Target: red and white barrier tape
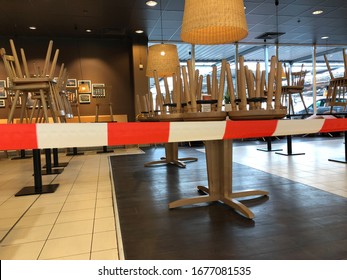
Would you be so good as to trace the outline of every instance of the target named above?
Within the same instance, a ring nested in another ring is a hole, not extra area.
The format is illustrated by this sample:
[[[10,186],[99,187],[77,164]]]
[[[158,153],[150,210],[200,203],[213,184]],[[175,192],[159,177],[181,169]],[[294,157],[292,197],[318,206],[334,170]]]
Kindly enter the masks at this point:
[[[109,146],[136,144],[143,144],[177,142],[207,140],[217,140],[291,135],[340,131],[347,131],[347,119],[314,119],[310,120],[265,120],[231,121],[171,122],[139,122],[117,123],[71,123],[67,124],[63,123],[55,124],[0,124],[0,150],[57,148],[80,147]]]

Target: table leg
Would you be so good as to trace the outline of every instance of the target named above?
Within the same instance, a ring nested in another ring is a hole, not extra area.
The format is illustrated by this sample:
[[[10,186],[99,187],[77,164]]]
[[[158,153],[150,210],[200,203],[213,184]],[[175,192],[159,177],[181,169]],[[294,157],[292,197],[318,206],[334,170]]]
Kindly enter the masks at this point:
[[[20,150],[20,156],[14,157],[10,159],[12,160],[14,160],[25,159],[33,157],[31,156],[26,155],[26,151],[24,150]]]
[[[170,164],[183,168],[187,167],[186,166],[185,161],[196,161],[199,159],[191,157],[182,158],[178,158],[178,143],[166,143],[165,146],[165,157],[162,157],[161,160],[157,161],[152,161],[144,164],[145,167],[147,167],[158,164]]]
[[[282,153],[276,152],[276,154],[288,156],[300,155],[304,155],[306,153],[293,153],[292,150],[292,137],[293,136],[289,135],[287,137],[287,153]]]
[[[59,162],[59,152],[57,148],[53,148],[53,167],[66,167],[68,164],[68,162]]]
[[[68,162],[64,162],[60,163],[59,160],[59,152],[57,148],[53,148],[53,166],[51,167],[55,168],[62,167],[66,167],[68,164]],[[43,166],[43,168],[46,168],[46,166]]]
[[[103,150],[101,151],[97,151],[97,153],[112,153],[115,151],[113,150],[108,150],[108,146],[103,146]]]
[[[238,192],[233,192],[232,187],[232,140],[214,140],[205,142],[208,183],[208,187],[198,186],[198,190],[205,193],[207,195],[181,199],[170,203],[169,204],[169,208],[174,208],[187,205],[206,202],[218,201],[226,204],[249,219],[253,219],[255,214],[246,206],[237,200],[237,198],[256,196],[267,196],[269,192],[260,190],[249,190]]]
[[[259,148],[256,150],[261,151],[267,152],[278,151],[282,151],[282,149],[272,149],[272,144],[271,137],[266,137],[267,147],[268,148],[264,149]]]
[[[63,168],[52,168],[51,149],[45,149],[45,154],[46,162],[45,169],[41,171],[42,176],[43,175],[47,175],[60,174],[63,172]]]
[[[344,134],[344,152],[345,156],[344,154],[345,158],[343,159],[327,159],[330,161],[342,163],[347,163],[347,131],[345,131]]]
[[[15,196],[22,196],[40,194],[49,193],[53,193],[58,188],[59,184],[56,184],[42,185],[41,162],[41,157],[40,150],[38,149],[34,149],[33,152],[33,158],[34,180],[34,186],[23,187],[20,191],[15,194]]]
[[[74,150],[71,152],[67,152],[66,156],[71,156],[84,155],[84,153],[82,152],[78,152],[78,151],[77,147],[73,147],[72,149]]]

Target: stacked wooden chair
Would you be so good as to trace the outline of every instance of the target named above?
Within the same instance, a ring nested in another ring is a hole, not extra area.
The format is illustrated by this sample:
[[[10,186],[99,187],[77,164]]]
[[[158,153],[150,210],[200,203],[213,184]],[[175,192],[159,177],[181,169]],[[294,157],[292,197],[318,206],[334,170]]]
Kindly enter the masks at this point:
[[[324,54],[324,58],[331,78],[329,83],[328,90],[326,98],[326,105],[331,107],[330,108],[330,113],[334,113],[334,106],[340,106],[344,107],[344,111],[346,110],[347,106],[347,56],[345,52],[345,50],[343,50],[343,54],[344,66],[345,70],[344,72],[344,76],[340,77],[334,77],[334,74],[333,74],[327,58]]]
[[[260,63],[257,64],[255,73],[246,66],[245,67],[244,58],[240,56],[235,79],[233,79],[230,65],[226,60],[222,60],[219,71],[217,66],[213,66],[211,73],[204,77],[199,74],[199,70],[194,70],[192,63],[189,59],[186,66],[178,67],[172,78],[173,88],[171,92],[168,87],[167,77],[163,77],[165,88],[165,94],[162,94],[157,75],[154,70],[154,77],[157,94],[154,107],[151,93],[141,98],[137,97],[137,101],[141,103],[141,111],[151,114],[159,113],[160,117],[165,119],[165,115],[170,115],[173,119],[176,114],[177,118],[189,119],[193,116],[199,120],[203,120],[213,118],[225,119],[228,114],[231,119],[264,119],[283,118],[287,112],[287,108],[282,105],[281,95],[282,93],[282,63],[278,61],[275,56],[271,58],[270,70],[267,79],[265,71],[260,71]],[[223,109],[223,101],[226,92],[230,95],[231,111],[226,113]],[[202,109],[206,103],[211,107],[207,112]],[[204,93],[201,91],[205,89]]]
[[[271,59],[270,68],[266,83],[266,70],[260,71],[260,63],[257,63],[255,73],[246,66],[244,64],[244,58],[241,56],[239,60],[239,66],[237,72],[237,93],[234,93],[230,78],[228,78],[228,88],[231,93],[231,103],[232,111],[228,113],[230,118],[239,119],[272,119],[283,118],[286,114],[286,107],[283,106],[281,101],[282,83],[281,77],[282,69],[282,64],[274,55]]]
[[[20,62],[16,48],[13,40],[10,40],[10,45],[12,54],[7,54],[4,48],[1,49],[1,55],[9,81],[9,86],[8,90],[14,92],[14,96],[8,117],[8,123],[13,123],[15,111],[19,98],[22,97],[21,107],[20,122],[24,122],[24,118],[31,123],[34,119],[35,111],[36,113],[35,122],[49,122],[49,116],[51,116],[54,122],[63,121],[65,116],[65,110],[59,94],[62,83],[59,82],[63,75],[64,71],[60,71],[59,77],[55,80],[55,74],[56,66],[59,54],[59,49],[56,50],[53,57],[52,56],[53,41],[49,42],[44,64],[42,69],[35,64],[33,73],[30,73],[24,49],[20,49],[22,64]],[[30,117],[28,120],[28,113],[27,102],[29,97],[33,100],[33,105],[31,109]]]
[[[308,114],[308,110],[305,103],[303,95],[306,72],[303,68],[305,67],[302,63],[301,70],[297,72],[292,72],[290,74],[284,66],[284,70],[287,82],[287,85],[282,87],[282,99],[287,105],[288,110],[288,114],[295,114],[294,110],[293,99],[292,95],[298,94],[300,97],[302,103],[307,114]]]
[[[93,90],[101,93],[99,94],[95,94],[94,96],[96,100],[95,111],[95,122],[99,122],[100,109],[103,107],[106,107],[108,111],[109,118],[109,122],[114,122],[114,117],[111,99],[111,91],[112,87],[111,86],[101,85],[94,85]]]

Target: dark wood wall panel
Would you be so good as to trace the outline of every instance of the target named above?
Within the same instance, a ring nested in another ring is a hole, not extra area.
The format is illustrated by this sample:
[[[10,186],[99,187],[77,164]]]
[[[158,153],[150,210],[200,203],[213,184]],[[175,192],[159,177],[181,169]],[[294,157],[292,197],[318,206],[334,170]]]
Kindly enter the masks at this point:
[[[69,71],[69,78],[83,79],[90,80],[94,83],[104,83],[108,86],[112,87],[111,94],[111,98],[114,114],[127,114],[129,121],[134,120],[135,113],[134,108],[134,103],[132,51],[132,42],[130,38],[115,39],[95,38],[51,38],[15,37],[14,39],[18,53],[20,48],[24,48],[30,69],[34,62],[42,65],[44,60],[49,40],[54,40],[54,51],[57,47],[60,51],[58,63],[59,67],[63,62]],[[80,104],[81,115],[95,115],[95,98],[91,98],[91,104]],[[11,53],[9,45],[9,38],[2,38],[0,46],[5,48],[8,53]],[[0,108],[0,119],[6,118],[8,113],[8,106],[5,108]],[[6,79],[6,75],[2,61],[0,61],[0,79]],[[108,114],[108,107],[102,106],[100,110],[100,114]]]

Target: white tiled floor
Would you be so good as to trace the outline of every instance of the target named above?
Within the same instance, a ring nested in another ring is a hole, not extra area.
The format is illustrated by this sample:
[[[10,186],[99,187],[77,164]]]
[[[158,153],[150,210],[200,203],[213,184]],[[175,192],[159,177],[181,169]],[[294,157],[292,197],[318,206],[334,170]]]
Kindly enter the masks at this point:
[[[83,156],[68,157],[63,153],[59,153],[59,162],[70,161],[62,174],[42,176],[43,184],[59,183],[59,187],[54,193],[38,195],[15,197],[15,193],[25,186],[33,186],[34,182],[32,166],[32,159],[9,160],[4,153],[0,153],[0,259],[79,259],[83,260],[94,259],[121,259],[123,254],[119,254],[117,238],[113,200],[113,191],[110,174],[109,163],[109,155],[143,152],[135,147],[125,149],[117,149],[111,154],[98,154],[94,151],[87,151]]]
[[[78,259],[83,260],[104,259],[122,259],[122,245],[118,242],[114,212],[118,210],[113,205],[113,191],[110,174],[109,163],[109,156],[121,153],[138,153],[139,149],[116,149],[114,154],[98,154],[94,151],[88,151],[82,156],[68,157],[62,153],[58,154],[60,162],[70,161],[62,174],[43,176],[43,184],[60,183],[55,193],[48,194],[18,197],[13,196],[24,186],[33,185],[32,166],[32,159],[16,160],[8,160],[4,153],[0,152],[0,259],[40,259]],[[305,155],[288,157],[266,152],[257,151],[260,145],[235,146],[233,158],[236,162],[343,196],[347,197],[347,165],[328,161],[328,158],[342,158],[344,151],[343,138],[318,141],[293,142],[293,152],[305,152]],[[278,144],[274,141],[273,148],[286,148],[286,144]],[[187,168],[194,167],[190,164]]]
[[[305,141],[301,142],[293,141],[293,153],[305,153],[305,155],[286,156],[275,154],[275,152],[267,152],[257,151],[253,146],[241,147],[234,147],[233,161],[279,176],[298,182],[342,196],[347,197],[347,164],[330,161],[328,159],[344,159],[344,143],[342,138],[331,139],[327,138],[326,140],[318,141]],[[272,144],[272,149],[283,148],[283,152],[287,151],[286,144],[277,144],[275,140]],[[266,148],[266,144],[257,148]]]

